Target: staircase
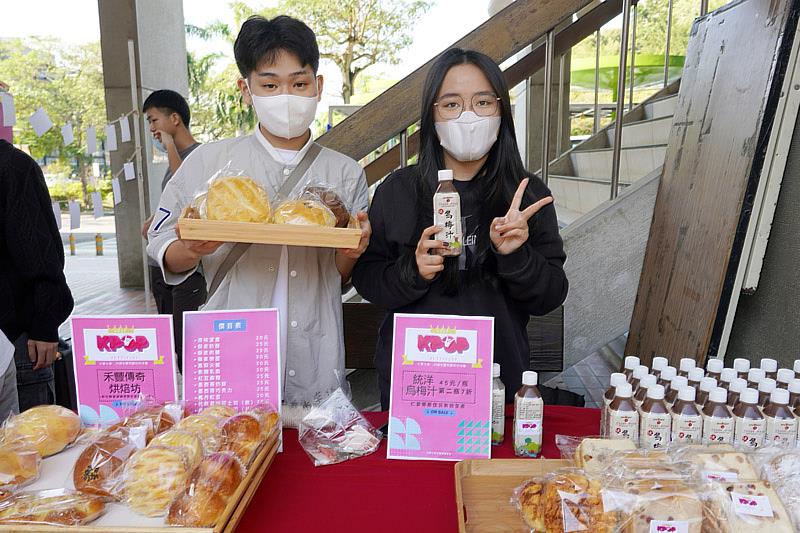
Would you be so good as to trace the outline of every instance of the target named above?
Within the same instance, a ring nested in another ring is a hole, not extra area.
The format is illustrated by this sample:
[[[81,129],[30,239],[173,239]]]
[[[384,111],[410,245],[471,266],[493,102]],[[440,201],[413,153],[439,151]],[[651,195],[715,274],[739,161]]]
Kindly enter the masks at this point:
[[[615,127],[612,123],[552,162],[550,168],[549,187],[553,193],[560,225],[567,226],[609,199]],[[657,93],[634,108],[623,117],[622,145],[620,155],[620,188],[626,188],[663,165],[679,84],[678,80]]]

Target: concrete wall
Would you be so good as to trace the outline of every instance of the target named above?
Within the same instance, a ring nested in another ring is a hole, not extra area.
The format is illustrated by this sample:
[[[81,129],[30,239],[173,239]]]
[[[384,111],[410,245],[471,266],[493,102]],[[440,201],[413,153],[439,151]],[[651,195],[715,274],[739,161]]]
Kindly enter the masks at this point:
[[[773,222],[770,234],[758,287],[754,294],[740,296],[726,354],[726,361],[732,361],[736,356],[756,361],[763,357],[775,358],[784,366],[791,368],[794,360],[800,358],[800,278],[798,267],[800,263],[800,184],[800,120],[795,127]]]
[[[112,121],[132,109],[130,66],[128,56],[128,39],[134,40],[136,61],[138,106],[154,89],[169,88],[188,95],[188,85],[182,0],[98,0],[105,92],[108,120]],[[145,213],[140,213],[138,182],[120,180],[123,202],[115,208],[115,215],[120,283],[120,287],[142,287],[144,283],[142,253],[141,220],[149,215],[158,201],[161,181],[166,169],[166,163],[153,164],[151,137],[142,116],[138,115],[140,134],[140,145],[144,148],[142,153],[145,197]],[[112,171],[115,175],[134,152],[134,142],[120,144],[120,150],[111,153]]]
[[[599,348],[628,331],[632,314],[661,173],[660,168],[623,191],[615,202],[606,202],[568,226],[562,231],[567,257],[565,270],[570,283],[570,291],[564,308],[564,368],[571,366]]]

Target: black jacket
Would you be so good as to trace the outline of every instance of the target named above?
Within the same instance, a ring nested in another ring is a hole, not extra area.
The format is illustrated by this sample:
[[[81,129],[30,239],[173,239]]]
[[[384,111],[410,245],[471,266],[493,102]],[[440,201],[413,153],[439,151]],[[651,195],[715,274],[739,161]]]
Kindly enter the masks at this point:
[[[368,248],[356,264],[353,275],[354,286],[365,299],[389,312],[379,330],[375,359],[380,381],[383,408],[388,407],[388,389],[391,372],[391,354],[393,313],[455,314],[469,316],[491,316],[495,318],[495,361],[501,364],[501,376],[510,399],[521,385],[521,373],[529,368],[530,350],[526,328],[531,315],[543,315],[558,307],[566,299],[568,284],[563,266],[566,257],[559,234],[555,210],[552,205],[546,206],[529,221],[530,235],[528,241],[514,253],[503,256],[490,251],[483,265],[484,277],[470,278],[468,270],[461,270],[458,294],[450,296],[444,293],[443,284],[438,277],[428,284],[416,271],[415,248],[421,234],[416,214],[418,169],[414,166],[393,173],[376,190],[369,212],[373,233]],[[462,200],[462,217],[477,222],[482,202],[481,194],[464,189],[470,182],[456,184]],[[551,193],[538,178],[531,176],[529,188],[537,200]],[[417,273],[412,283],[405,282],[401,272],[410,268]],[[466,222],[465,243],[469,244],[467,236],[475,232],[475,223]],[[467,256],[467,269],[476,268]]]
[[[64,255],[62,243],[51,206],[51,201],[41,169],[33,159],[7,142],[0,139],[0,329],[12,342],[23,333],[27,333],[31,340],[58,341],[58,328],[73,310],[73,299],[63,273]]]

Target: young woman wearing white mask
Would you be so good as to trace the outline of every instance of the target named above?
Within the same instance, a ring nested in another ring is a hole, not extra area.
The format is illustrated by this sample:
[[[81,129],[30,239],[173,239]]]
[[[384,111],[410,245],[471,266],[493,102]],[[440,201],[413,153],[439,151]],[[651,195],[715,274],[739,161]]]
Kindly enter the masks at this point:
[[[501,70],[489,57],[477,52],[451,48],[433,64],[423,88],[419,163],[393,173],[376,190],[369,214],[373,232],[369,246],[356,264],[352,282],[364,298],[389,312],[380,328],[375,355],[383,408],[388,408],[393,317],[394,312],[494,316],[495,320],[495,362],[500,363],[509,401],[521,383],[522,370],[529,370],[530,350],[526,328],[531,315],[544,315],[559,306],[567,296],[568,284],[563,268],[565,256],[550,192],[539,178],[525,171],[516,143],[508,90]],[[440,229],[433,225],[433,197],[440,169],[452,169],[460,199],[465,252],[451,259],[432,253],[443,244],[433,238]]]
[[[282,349],[283,421],[293,427],[306,411],[341,385],[338,376],[344,376],[341,292],[342,282],[349,280],[356,260],[365,249],[371,232],[365,211],[369,194],[363,168],[350,158],[323,147],[294,190],[302,189],[310,179],[333,189],[356,212],[363,232],[358,249],[345,250],[253,244],[238,258],[213,291],[217,272],[225,272],[224,263],[234,244],[183,240],[176,233],[176,221],[182,209],[190,204],[195,195],[205,189],[209,178],[228,165],[245,172],[260,184],[272,199],[314,144],[310,128],[323,87],[322,77],[317,75],[319,52],[314,32],[300,21],[283,15],[271,20],[252,16],[242,26],[234,46],[234,55],[242,77],[238,83],[244,103],[253,107],[258,120],[254,133],[199,146],[183,163],[165,189],[149,233],[148,254],[160,264],[166,283],[178,284],[201,266],[210,288],[205,310],[265,308],[272,307],[279,309]]]

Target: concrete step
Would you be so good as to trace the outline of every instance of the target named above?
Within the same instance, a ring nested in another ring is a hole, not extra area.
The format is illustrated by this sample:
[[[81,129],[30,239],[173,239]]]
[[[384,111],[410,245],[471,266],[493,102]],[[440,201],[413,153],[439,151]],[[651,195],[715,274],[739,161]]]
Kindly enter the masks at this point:
[[[610,180],[600,180],[569,176],[550,175],[548,185],[553,195],[559,222],[567,224],[573,222],[610,198]],[[621,184],[621,190],[628,185]]]
[[[624,124],[622,130],[622,148],[667,144],[672,122],[672,115],[658,118]],[[609,148],[614,146],[615,127],[613,126],[606,130]]]
[[[647,119],[659,118],[674,115],[674,113],[677,102],[678,94],[652,101],[645,105],[645,115]]]
[[[664,161],[666,152],[666,144],[657,144],[657,145],[622,148],[620,155],[620,183],[629,184],[648,174],[662,165]],[[570,153],[571,160],[575,173],[578,177],[610,180],[613,157],[613,148],[608,148],[593,150],[577,150]]]

